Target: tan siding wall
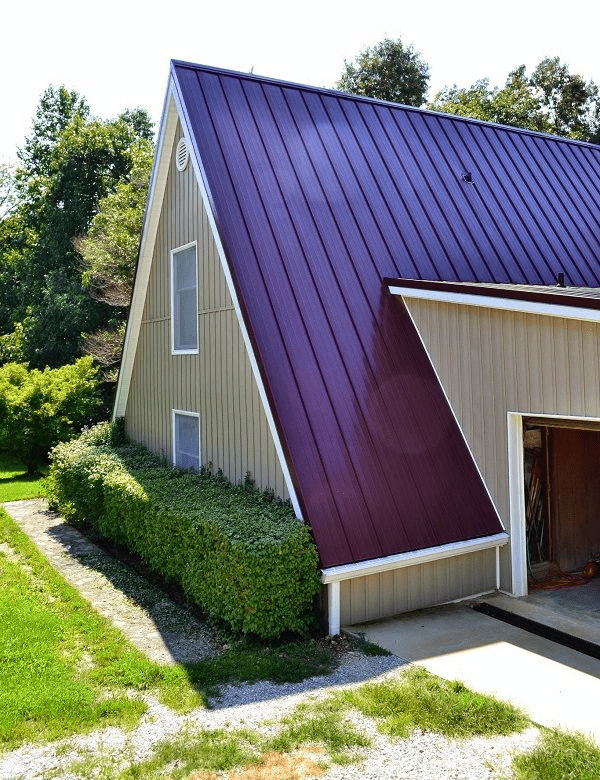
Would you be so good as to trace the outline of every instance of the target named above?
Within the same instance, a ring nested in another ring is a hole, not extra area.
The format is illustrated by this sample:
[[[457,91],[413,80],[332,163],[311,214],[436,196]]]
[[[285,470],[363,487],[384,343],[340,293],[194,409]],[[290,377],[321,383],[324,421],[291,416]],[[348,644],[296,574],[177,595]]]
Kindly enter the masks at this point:
[[[289,496],[243,340],[191,163],[182,174],[176,170],[173,152],[162,209],[126,412],[128,434],[171,461],[172,457],[172,409],[199,412],[201,425],[201,456],[203,464],[212,463],[215,470],[220,467],[233,482],[239,482],[249,470],[260,488],[271,488],[284,499]],[[170,250],[194,241],[198,243],[199,325],[199,355],[171,355],[170,282]],[[177,129],[175,145],[181,136],[181,128]]]
[[[569,416],[600,417],[600,326],[593,323],[406,298],[406,303],[424,342],[505,526],[510,532],[507,412]],[[502,552],[502,587],[510,587],[510,551],[508,545]]]
[[[495,549],[461,555],[453,558],[403,568],[378,574],[342,581],[340,590],[341,612],[341,625],[347,625],[382,618],[466,597],[495,589]]]

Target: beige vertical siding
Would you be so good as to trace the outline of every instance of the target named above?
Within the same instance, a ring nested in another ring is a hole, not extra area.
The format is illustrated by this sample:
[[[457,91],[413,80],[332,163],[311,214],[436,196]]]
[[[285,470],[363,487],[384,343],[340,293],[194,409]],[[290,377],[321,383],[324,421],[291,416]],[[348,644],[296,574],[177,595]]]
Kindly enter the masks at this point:
[[[507,412],[566,416],[600,417],[600,326],[587,322],[406,298],[406,303],[427,349],[505,526],[510,532]],[[502,587],[510,588],[510,548],[506,545],[501,555]]]
[[[491,549],[463,555],[452,558],[342,581],[340,590],[341,624],[346,625],[382,618],[486,592],[495,589],[495,550]]]
[[[173,150],[152,264],[126,412],[128,435],[172,460],[172,409],[199,412],[201,427],[201,458],[204,465],[212,463],[214,469],[220,468],[234,482],[239,482],[249,470],[260,488],[271,488],[282,498],[288,497],[283,475],[240,330],[191,163],[182,174],[177,171]],[[199,319],[199,355],[171,355],[170,282],[170,250],[197,240],[198,252]],[[175,138],[175,147],[182,134],[179,126]]]

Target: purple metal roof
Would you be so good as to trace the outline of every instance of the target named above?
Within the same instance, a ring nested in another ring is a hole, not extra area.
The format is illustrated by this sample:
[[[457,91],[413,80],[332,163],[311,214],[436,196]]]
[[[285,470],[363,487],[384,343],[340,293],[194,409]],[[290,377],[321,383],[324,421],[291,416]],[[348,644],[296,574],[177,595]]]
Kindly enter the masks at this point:
[[[600,285],[600,148],[252,76],[176,62],[171,66],[187,126],[198,155],[220,234],[303,511],[312,528],[325,567],[499,533],[499,520],[404,305],[390,295],[382,282],[384,277],[466,281],[553,284],[562,271],[568,284]],[[470,171],[473,184],[462,178]]]

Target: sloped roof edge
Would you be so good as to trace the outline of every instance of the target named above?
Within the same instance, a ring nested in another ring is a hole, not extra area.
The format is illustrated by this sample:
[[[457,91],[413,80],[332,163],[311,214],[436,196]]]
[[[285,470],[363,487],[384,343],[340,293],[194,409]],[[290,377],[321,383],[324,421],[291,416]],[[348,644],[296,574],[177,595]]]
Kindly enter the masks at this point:
[[[126,408],[139,336],[153,253],[167,177],[170,158],[177,122],[177,114],[175,104],[171,97],[170,80],[169,80],[160,124],[145,210],[139,251],[134,276],[132,294],[113,410],[113,419],[124,416]]]
[[[127,326],[113,415],[113,419],[124,416],[128,397],[152,262],[155,242],[178,118],[181,124],[188,146],[197,181],[219,257],[242,334],[263,407],[271,432],[290,498],[297,518],[302,520],[302,511],[261,374],[241,308],[224,247],[216,224],[214,210],[200,155],[194,136],[190,131],[184,104],[178,91],[175,73],[172,68],[163,110],[145,213],[140,251],[136,268],[131,306]]]

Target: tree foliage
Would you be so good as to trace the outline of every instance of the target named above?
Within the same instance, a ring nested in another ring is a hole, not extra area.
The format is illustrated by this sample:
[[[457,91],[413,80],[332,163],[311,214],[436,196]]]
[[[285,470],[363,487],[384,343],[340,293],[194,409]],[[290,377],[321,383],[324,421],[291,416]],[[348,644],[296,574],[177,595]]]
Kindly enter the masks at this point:
[[[586,82],[581,76],[569,73],[568,66],[561,63],[558,57],[543,59],[529,76],[526,71],[526,67],[522,65],[510,73],[503,88],[495,87],[491,88],[487,79],[482,79],[468,88],[449,87],[439,92],[429,107],[436,110],[503,124],[596,143],[600,142],[600,104],[597,87],[592,81]]]
[[[83,282],[95,298],[116,307],[127,307],[130,300],[134,267],[136,262],[152,163],[153,150],[151,144],[143,138],[131,149],[132,165],[129,175],[120,180],[114,191],[99,202],[98,213],[94,216],[87,234],[77,239],[75,245],[81,255],[84,267]]]
[[[17,336],[8,339],[13,355],[17,345],[21,359],[33,368],[54,367],[69,363],[82,354],[84,335],[106,325],[113,316],[112,308],[105,302],[91,296],[82,279],[82,261],[74,239],[88,231],[103,199],[115,192],[121,182],[129,179],[140,146],[150,147],[151,121],[142,108],[125,112],[115,120],[105,121],[92,118],[84,98],[61,87],[49,87],[43,94],[37,109],[32,130],[18,154],[21,165],[16,174],[19,204],[8,220],[0,222],[0,290],[10,290],[7,302],[0,301],[0,333],[9,336],[19,323],[23,326]]]
[[[429,66],[412,44],[405,46],[400,38],[394,40],[387,38],[374,46],[366,48],[359,53],[352,62],[344,61],[344,71],[335,87],[345,92],[419,107],[424,103],[428,89],[429,75]]]
[[[131,296],[134,272],[137,259],[153,154],[152,144],[142,137],[132,149],[132,165],[130,174],[119,182],[115,190],[99,202],[98,210],[87,234],[76,239],[75,245],[82,258],[84,285],[94,299],[112,307],[112,318],[84,337],[83,350],[93,356],[103,368],[105,379],[116,379],[116,368],[119,362],[124,338],[124,327]]]
[[[18,203],[17,185],[15,177],[14,166],[7,163],[0,163],[0,220],[5,219],[13,213]]]
[[[84,427],[96,421],[95,414],[101,402],[96,368],[91,357],[83,357],[74,364],[55,369],[35,370],[29,371],[22,364],[8,363],[0,368],[0,450],[8,452],[23,462],[31,473],[46,456],[50,449],[58,443],[70,439]]]

